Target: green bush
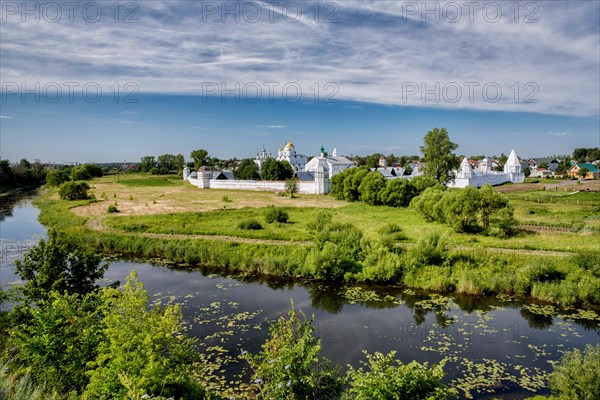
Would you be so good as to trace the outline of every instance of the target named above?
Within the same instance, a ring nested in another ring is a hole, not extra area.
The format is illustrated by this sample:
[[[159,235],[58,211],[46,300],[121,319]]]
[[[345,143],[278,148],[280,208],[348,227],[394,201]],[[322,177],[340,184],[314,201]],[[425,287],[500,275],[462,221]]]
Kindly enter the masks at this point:
[[[59,196],[62,200],[84,200],[90,198],[87,192],[90,188],[86,182],[80,181],[70,181],[68,182],[64,182],[60,187],[58,192]]]
[[[293,307],[288,313],[287,318],[283,316],[276,320],[270,322],[270,336],[263,345],[260,353],[253,355],[242,352],[243,356],[249,364],[252,371],[252,385],[261,399],[326,399],[334,399],[338,397],[342,390],[345,381],[339,375],[339,368],[331,369],[327,360],[320,357],[321,345],[321,339],[314,336],[315,327],[312,325],[313,319],[307,319],[302,313],[303,319],[300,319]]]
[[[373,355],[366,353],[367,362],[360,361],[363,366],[358,369],[350,368],[348,374],[350,381],[350,388],[348,392],[353,400],[428,400],[433,399],[438,400],[454,398],[457,394],[455,389],[448,388],[440,382],[444,375],[443,363],[429,368],[427,363],[421,364],[415,361],[405,364],[394,358],[395,350],[386,355],[377,352]]]
[[[565,354],[560,361],[554,368],[548,379],[551,390],[560,400],[595,400],[600,398],[600,345],[587,345],[584,351],[577,349]]]
[[[107,209],[107,213],[118,213],[119,211],[116,205],[112,204],[110,205],[109,205]]]
[[[265,218],[267,223],[272,223],[276,222],[281,223],[287,223],[289,218],[288,214],[284,209],[280,208],[272,207],[268,207],[265,213]]]
[[[413,199],[411,205],[428,221],[435,221],[448,224],[458,232],[467,232],[474,233],[481,232],[487,235],[501,237],[512,234],[513,228],[515,223],[513,215],[514,211],[506,196],[496,191],[490,185],[485,185],[480,189],[469,187],[461,189],[442,191],[436,187],[426,189],[421,195]]]
[[[333,213],[329,210],[320,210],[315,213],[315,215],[312,220],[308,222],[307,227],[310,230],[317,232],[321,231],[331,223],[333,218]]]
[[[407,266],[416,267],[420,267],[432,265],[438,266],[444,264],[449,257],[450,247],[446,237],[436,232],[431,232],[420,238],[415,245],[408,250],[405,254],[405,261]]]
[[[64,170],[51,170],[53,171],[49,171],[46,175],[46,184],[53,187],[59,187],[61,184],[70,180],[69,174]]]
[[[263,226],[257,221],[253,219],[249,220],[247,220],[241,221],[238,225],[239,229],[250,230],[259,230],[263,229]]]

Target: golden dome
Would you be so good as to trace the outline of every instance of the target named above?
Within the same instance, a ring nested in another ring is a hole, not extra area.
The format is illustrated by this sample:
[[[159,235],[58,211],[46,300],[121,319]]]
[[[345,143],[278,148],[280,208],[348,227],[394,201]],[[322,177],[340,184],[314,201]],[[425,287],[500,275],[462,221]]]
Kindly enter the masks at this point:
[[[288,142],[285,146],[286,149],[289,149],[295,146],[293,144],[291,141],[291,138],[288,138]]]

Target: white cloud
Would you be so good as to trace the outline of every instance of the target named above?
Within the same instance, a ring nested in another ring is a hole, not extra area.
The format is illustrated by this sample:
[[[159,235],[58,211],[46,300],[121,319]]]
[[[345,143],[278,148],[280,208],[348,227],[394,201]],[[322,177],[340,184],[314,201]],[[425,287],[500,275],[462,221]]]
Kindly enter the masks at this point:
[[[12,119],[12,117],[8,116],[0,115],[0,119]]]
[[[600,67],[597,17],[600,9],[598,2],[538,2],[537,23],[523,23],[524,13],[515,24],[511,10],[512,2],[502,3],[504,15],[496,24],[484,21],[481,9],[476,10],[474,23],[469,22],[466,9],[458,23],[421,21],[420,15],[405,17],[404,2],[376,1],[345,1],[336,3],[335,23],[325,23],[326,9],[315,19],[310,1],[298,23],[286,22],[282,7],[273,7],[273,22],[269,20],[267,3],[258,3],[264,11],[260,22],[251,23],[242,18],[237,22],[230,17],[226,23],[221,22],[222,14],[207,16],[201,2],[152,1],[139,3],[138,23],[115,23],[108,17],[95,24],[76,19],[75,23],[21,22],[20,16],[8,16],[0,28],[3,82],[24,82],[30,86],[38,82],[99,82],[103,87],[135,81],[141,92],[202,94],[209,82],[226,85],[227,89],[257,84],[262,88],[262,98],[268,98],[266,82],[277,82],[274,92],[279,97],[285,84],[298,84],[304,96],[321,101],[330,98],[405,106],[454,108],[530,112],[579,116],[598,116],[600,79],[597,72]],[[421,97],[422,89],[435,91],[437,96]],[[496,87],[503,91],[500,99],[493,102]],[[474,98],[469,97],[470,87],[474,88]],[[539,101],[525,104],[528,97]],[[217,2],[217,7],[224,8],[225,2]]]

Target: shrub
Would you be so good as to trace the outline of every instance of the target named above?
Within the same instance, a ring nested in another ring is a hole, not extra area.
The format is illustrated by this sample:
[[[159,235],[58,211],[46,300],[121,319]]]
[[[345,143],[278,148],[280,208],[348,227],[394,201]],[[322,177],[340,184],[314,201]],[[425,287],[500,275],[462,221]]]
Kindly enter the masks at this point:
[[[380,194],[386,187],[386,180],[380,172],[376,171],[371,171],[363,178],[358,188],[359,196],[360,200],[368,204],[373,205],[378,205],[382,204]]]
[[[600,278],[600,251],[588,250],[584,251],[579,251],[574,257],[574,261],[576,265],[585,270],[591,272],[595,276]]]
[[[284,209],[280,208],[273,207],[269,207],[266,211],[265,214],[265,218],[267,223],[272,223],[276,222],[281,223],[287,223],[289,218],[288,214]]]
[[[442,367],[443,363],[429,368],[427,363],[421,364],[415,361],[408,364],[404,364],[394,359],[395,350],[386,355],[377,352],[373,355],[366,353],[367,362],[361,361],[362,366],[358,369],[350,368],[348,374],[350,381],[349,394],[356,400],[369,400],[373,399],[384,400],[425,400],[434,399],[439,400],[453,398],[456,394],[455,390],[446,387],[440,382],[444,375]]]
[[[64,170],[52,170],[47,173],[46,177],[46,181],[47,185],[54,187],[59,187],[61,184],[70,180],[69,174]]]
[[[449,253],[449,245],[446,237],[436,232],[432,232],[420,238],[415,245],[406,252],[405,257],[407,264],[413,267],[421,267],[431,265],[441,265],[448,259]]]
[[[341,393],[344,381],[339,375],[339,369],[330,369],[328,360],[320,358],[321,339],[314,336],[315,328],[312,324],[314,318],[308,319],[302,314],[302,321],[291,304],[292,308],[288,313],[287,318],[282,316],[274,322],[270,322],[270,333],[269,337],[262,347],[261,352],[256,355],[250,355],[243,352],[243,356],[248,362],[253,373],[252,380],[256,391],[261,395],[257,398],[272,399],[335,399]]]
[[[580,400],[592,400],[600,398],[600,345],[587,345],[583,352],[579,349],[566,353],[555,367],[552,373],[549,377],[549,385],[552,391],[559,399]]]
[[[249,220],[246,220],[242,221],[238,224],[238,228],[246,230],[259,230],[263,229],[263,226],[257,221],[253,219]]]
[[[329,210],[318,210],[312,220],[308,222],[307,227],[309,229],[317,232],[322,230],[331,223],[333,217],[333,213]]]
[[[107,209],[107,213],[117,213],[120,211],[117,208],[117,206],[113,204],[110,204]]]
[[[380,203],[392,207],[407,207],[413,198],[417,195],[417,191],[413,185],[406,179],[396,179],[388,181],[386,187],[380,191]]]
[[[230,199],[227,195],[223,195],[225,196],[222,196],[221,201],[225,203],[229,203],[233,201],[231,200]]]
[[[84,200],[90,198],[87,192],[90,188],[86,182],[80,181],[70,181],[68,182],[64,182],[60,187],[58,192],[59,196],[62,200]]]

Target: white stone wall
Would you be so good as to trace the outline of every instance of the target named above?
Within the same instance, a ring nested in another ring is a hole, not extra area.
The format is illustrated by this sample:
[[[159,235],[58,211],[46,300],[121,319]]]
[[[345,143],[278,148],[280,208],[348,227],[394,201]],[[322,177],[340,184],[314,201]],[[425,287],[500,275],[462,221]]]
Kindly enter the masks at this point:
[[[209,181],[209,189],[216,189],[239,190],[264,191],[282,192],[285,191],[285,182],[281,181],[267,181],[245,180],[219,180],[213,179]],[[299,193],[306,194],[318,194],[316,182],[298,182]],[[188,181],[195,186],[200,187],[202,186],[198,180],[194,178],[188,178]]]

